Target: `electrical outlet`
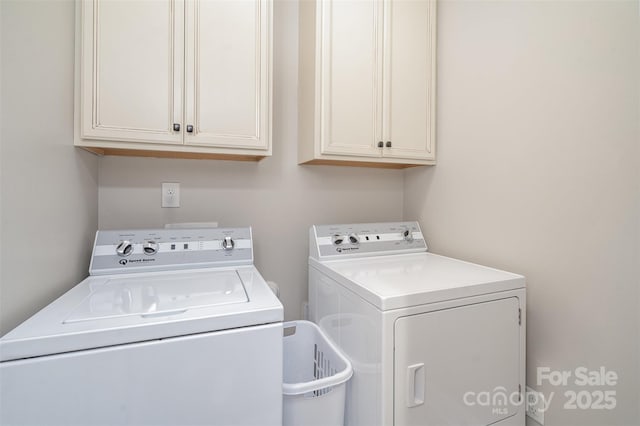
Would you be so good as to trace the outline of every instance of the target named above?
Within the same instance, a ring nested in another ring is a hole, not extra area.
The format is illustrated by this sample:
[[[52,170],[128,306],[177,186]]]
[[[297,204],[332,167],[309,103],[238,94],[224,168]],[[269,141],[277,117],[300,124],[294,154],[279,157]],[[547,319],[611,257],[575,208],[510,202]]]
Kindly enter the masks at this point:
[[[180,207],[180,184],[176,182],[162,183],[162,199],[161,204],[163,208],[176,208]]]
[[[543,394],[534,390],[528,386],[526,386],[526,416],[530,417],[533,420],[541,425],[544,425],[545,398]]]

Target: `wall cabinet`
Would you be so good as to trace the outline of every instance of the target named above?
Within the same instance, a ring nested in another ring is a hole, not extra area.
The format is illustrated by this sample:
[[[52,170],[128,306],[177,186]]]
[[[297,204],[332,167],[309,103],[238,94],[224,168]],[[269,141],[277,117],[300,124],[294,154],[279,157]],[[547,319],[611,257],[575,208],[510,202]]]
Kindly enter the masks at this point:
[[[76,145],[100,154],[255,160],[271,154],[272,0],[132,0],[79,0],[77,4],[76,69]]]
[[[345,164],[358,166],[395,167],[435,164],[435,94],[436,0],[318,0],[300,2],[299,29],[300,42],[299,61],[299,163],[320,164]]]

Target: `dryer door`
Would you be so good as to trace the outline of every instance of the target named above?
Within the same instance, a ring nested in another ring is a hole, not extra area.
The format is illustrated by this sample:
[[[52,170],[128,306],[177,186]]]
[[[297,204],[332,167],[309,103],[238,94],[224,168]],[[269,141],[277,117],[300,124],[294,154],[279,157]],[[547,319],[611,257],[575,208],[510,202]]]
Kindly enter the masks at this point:
[[[516,297],[468,305],[401,318],[396,321],[395,328],[394,419],[396,425],[488,425],[514,415],[520,407],[519,397],[520,344],[519,302]]]

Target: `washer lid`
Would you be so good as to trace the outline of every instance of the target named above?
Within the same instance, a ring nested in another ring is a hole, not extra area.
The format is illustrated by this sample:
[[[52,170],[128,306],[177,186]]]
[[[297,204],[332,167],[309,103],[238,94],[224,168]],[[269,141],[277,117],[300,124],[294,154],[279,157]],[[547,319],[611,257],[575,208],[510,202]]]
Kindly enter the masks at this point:
[[[419,253],[319,262],[311,259],[312,265],[317,265],[333,278],[381,310],[396,309],[502,291],[524,288],[525,280],[523,276],[463,261],[429,253]]]
[[[279,322],[283,321],[283,307],[256,269],[250,266],[110,275],[89,277],[0,339],[0,361],[6,361],[174,337]]]
[[[248,302],[248,298],[238,272],[234,270],[212,272],[205,274],[201,272],[186,273],[175,276],[131,276],[126,278],[114,276],[92,287],[91,292],[70,314],[62,323],[68,323],[132,316],[139,316],[143,318],[172,315],[185,312],[189,309]]]

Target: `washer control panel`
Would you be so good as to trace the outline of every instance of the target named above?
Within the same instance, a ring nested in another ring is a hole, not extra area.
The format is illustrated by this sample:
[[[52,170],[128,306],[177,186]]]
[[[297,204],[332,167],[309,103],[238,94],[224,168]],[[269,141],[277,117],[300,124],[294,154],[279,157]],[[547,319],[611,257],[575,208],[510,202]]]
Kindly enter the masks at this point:
[[[238,228],[169,229],[127,230],[116,230],[98,231],[95,239],[90,268],[91,275],[194,268],[202,267],[253,264],[252,236],[250,227]]]
[[[310,231],[310,252],[313,257],[320,259],[340,258],[346,256],[369,256],[413,252],[423,252],[428,249],[418,223],[412,220],[411,222],[399,222],[329,225],[314,225]]]

